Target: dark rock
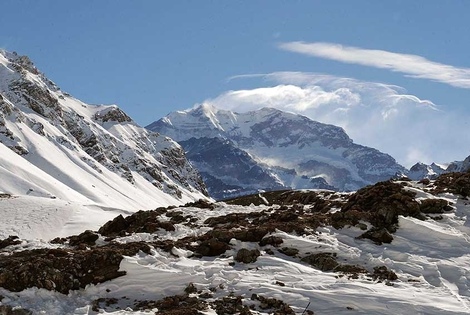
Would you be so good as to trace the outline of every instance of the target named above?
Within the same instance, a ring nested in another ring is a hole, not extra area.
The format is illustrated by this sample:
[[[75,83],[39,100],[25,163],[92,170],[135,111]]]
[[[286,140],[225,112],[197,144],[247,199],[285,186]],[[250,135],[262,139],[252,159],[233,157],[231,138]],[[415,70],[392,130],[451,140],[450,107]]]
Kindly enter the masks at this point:
[[[19,308],[12,308],[11,306],[5,305],[0,305],[0,315],[30,315],[33,313],[30,311],[25,309]]]
[[[426,199],[421,201],[420,207],[420,211],[423,213],[428,214],[438,214],[446,212],[444,211],[449,211],[453,209],[450,207],[447,201],[443,199]]]
[[[380,245],[383,243],[391,243],[393,239],[393,237],[388,231],[386,228],[371,228],[371,229],[364,233],[358,237],[359,239],[366,238],[371,240],[378,245]]]
[[[82,233],[77,236],[71,236],[69,240],[69,245],[74,246],[76,246],[82,244],[88,245],[92,246],[95,245],[95,241],[99,238],[99,235],[90,230],[86,230],[86,231]]]
[[[16,245],[21,244],[21,240],[16,236],[9,236],[9,237],[3,240],[0,240],[0,249],[2,249],[8,246],[12,245]]]
[[[98,231],[101,235],[106,236],[116,236],[120,234],[121,232],[126,230],[129,225],[122,215],[120,215],[113,219],[113,220],[109,221],[102,226]]]
[[[187,203],[182,207],[195,207],[203,209],[208,209],[213,210],[215,207],[216,206],[212,203],[208,201],[203,199],[198,199],[200,200],[193,202]]]
[[[163,229],[167,231],[175,231],[174,225],[170,222],[164,221],[159,221],[158,217],[168,211],[164,208],[159,208],[155,210],[145,211],[139,211],[125,218],[121,215],[103,225],[98,231],[101,235],[111,237],[122,236],[133,233],[154,233],[159,229]]]
[[[108,307],[114,304],[117,304],[118,302],[119,301],[115,298],[98,298],[98,299],[93,301],[92,304],[92,310],[95,312],[99,312],[99,310],[105,307]]]
[[[274,255],[275,254],[273,250],[269,248],[268,248],[264,251],[269,255]]]
[[[234,231],[234,238],[241,241],[246,242],[260,242],[263,238],[269,232],[267,228],[259,227],[261,228],[255,227],[251,228],[250,228],[237,231]]]
[[[383,280],[394,281],[398,279],[398,277],[394,271],[390,270],[385,266],[377,266],[379,267],[374,267],[374,271],[372,275],[372,277],[376,280]]]
[[[252,294],[251,299],[252,300],[256,300],[260,302],[260,309],[265,310],[269,310],[274,311],[273,314],[278,315],[295,315],[295,312],[291,309],[289,305],[282,301],[271,297],[267,298],[256,294]]]
[[[211,239],[203,241],[195,250],[195,252],[203,256],[217,256],[222,254],[231,247],[227,244],[227,243],[219,241],[219,240],[215,238],[211,238]]]
[[[242,247],[237,253],[234,259],[239,262],[242,262],[247,264],[250,263],[256,262],[257,258],[261,255],[259,250],[258,249],[250,250],[243,248]]]
[[[299,252],[299,250],[295,248],[289,247],[284,247],[280,249],[279,248],[279,252],[283,253],[284,255],[291,256],[291,257],[296,256]]]
[[[248,307],[243,305],[241,296],[233,296],[229,295],[215,301],[211,303],[217,314],[233,314],[248,315],[252,314]]]
[[[419,181],[417,182],[426,186],[430,184],[430,179],[426,178],[423,179],[422,179]]]
[[[305,262],[321,270],[322,271],[333,271],[339,264],[336,260],[336,254],[334,253],[319,253],[315,254],[312,254],[302,258],[301,261]]]
[[[267,236],[269,237],[264,237],[259,243],[260,247],[261,246],[271,245],[276,247],[283,243],[283,239],[279,237],[275,236]]]
[[[404,189],[400,184],[389,181],[385,182],[380,182],[374,185],[363,188],[351,195],[346,204],[342,207],[341,212],[344,214],[351,211],[357,211],[354,219],[352,219],[352,223],[357,223],[356,220],[362,219],[369,222],[377,228],[386,228],[390,231],[393,231],[398,223],[398,215],[410,216],[423,219],[423,215],[420,211],[419,203],[414,199],[415,193]]]
[[[455,194],[460,195],[465,198],[470,196],[470,172],[466,171],[468,172],[462,173],[451,173],[443,174],[437,178],[434,184],[436,187],[433,191],[433,193],[438,194],[445,192],[449,192]]]
[[[189,283],[187,287],[184,290],[185,293],[187,294],[196,293],[197,291],[197,289],[193,283]]]
[[[150,252],[149,246],[144,243],[129,243],[127,244],[113,244],[88,250],[68,249],[39,249],[14,252],[9,255],[0,255],[0,286],[11,291],[18,292],[28,288],[34,287],[57,291],[67,295],[70,290],[76,290],[84,287],[89,284],[95,284],[107,281],[124,275],[126,271],[119,271],[121,261],[124,255],[132,256],[141,251]]]
[[[116,107],[115,108],[111,108],[101,112],[96,113],[94,117],[95,120],[100,120],[104,122],[106,122],[110,121],[122,123],[123,122],[131,122],[132,120],[131,118],[120,109]]]
[[[434,194],[439,194],[444,192],[448,192],[460,195],[465,198],[470,196],[470,172],[467,172],[461,173],[456,172],[448,173],[441,175],[435,180],[434,184],[436,187],[433,191]]]

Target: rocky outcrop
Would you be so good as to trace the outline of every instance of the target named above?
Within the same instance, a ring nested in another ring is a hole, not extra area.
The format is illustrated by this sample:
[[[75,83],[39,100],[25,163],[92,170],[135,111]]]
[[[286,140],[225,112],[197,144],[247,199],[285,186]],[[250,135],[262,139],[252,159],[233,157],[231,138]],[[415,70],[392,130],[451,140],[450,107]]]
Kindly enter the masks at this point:
[[[134,233],[154,233],[159,229],[163,229],[169,231],[174,231],[175,229],[172,223],[159,221],[158,216],[166,212],[166,208],[160,208],[156,210],[146,211],[140,211],[124,218],[121,214],[111,221],[109,221],[98,230],[101,235],[110,237],[123,236]]]
[[[5,255],[0,255],[0,286],[11,291],[18,292],[28,288],[34,287],[57,291],[66,294],[73,290],[77,290],[89,284],[95,284],[107,281],[125,275],[125,271],[120,271],[120,265],[123,255],[134,255],[141,251],[149,253],[149,246],[140,242],[116,246],[106,246],[83,250],[77,249],[44,249],[26,250]]]
[[[432,191],[436,194],[447,192],[456,194],[466,198],[470,195],[470,171],[462,173],[450,173],[444,174],[438,177],[434,183],[435,187]]]
[[[250,250],[245,248],[241,248],[237,253],[234,259],[235,261],[244,263],[246,264],[256,262],[257,258],[261,255],[259,250],[257,249]]]
[[[16,245],[21,244],[21,240],[16,236],[9,236],[8,238],[1,240],[0,241],[0,249],[3,249],[7,247],[12,245]]]

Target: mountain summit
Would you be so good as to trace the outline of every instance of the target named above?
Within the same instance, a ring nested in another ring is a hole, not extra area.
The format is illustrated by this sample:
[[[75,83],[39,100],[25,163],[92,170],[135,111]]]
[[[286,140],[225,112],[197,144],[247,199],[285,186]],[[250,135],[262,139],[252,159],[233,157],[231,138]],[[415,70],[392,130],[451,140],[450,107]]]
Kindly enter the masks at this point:
[[[171,139],[145,129],[139,126],[117,106],[89,105],[64,92],[40,72],[27,57],[0,50],[0,178],[0,192],[9,194],[48,197],[77,201],[83,204],[91,204],[128,210],[189,202],[205,196],[206,190],[199,174],[188,162],[181,147]]]
[[[295,188],[323,188],[350,191],[406,172],[405,168],[397,163],[392,157],[375,149],[355,144],[348,136],[342,128],[314,121],[306,117],[271,108],[265,108],[244,113],[240,113],[219,109],[208,104],[204,104],[189,110],[174,112],[146,127],[151,130],[164,134],[178,141],[184,148],[190,161],[199,169],[213,197],[219,199],[264,190]]]

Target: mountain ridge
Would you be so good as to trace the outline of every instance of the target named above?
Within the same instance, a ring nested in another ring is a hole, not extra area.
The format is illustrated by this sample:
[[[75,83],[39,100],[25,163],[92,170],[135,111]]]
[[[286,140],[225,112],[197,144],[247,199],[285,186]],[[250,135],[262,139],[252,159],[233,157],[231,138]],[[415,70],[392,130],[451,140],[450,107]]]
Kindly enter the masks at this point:
[[[273,178],[270,185],[264,186],[265,191],[275,187],[288,189],[315,188],[334,188],[338,190],[355,190],[362,187],[406,172],[405,168],[397,163],[392,157],[375,149],[355,144],[341,127],[320,123],[303,116],[271,108],[265,108],[244,113],[238,113],[216,108],[209,104],[203,104],[191,109],[174,112],[145,127],[151,130],[167,135],[183,145],[191,162],[199,168],[202,160],[187,150],[191,138],[198,139],[206,139],[217,138],[230,140],[234,147],[245,152],[258,167],[262,168],[267,175]],[[220,179],[227,177],[221,171],[216,174],[215,169],[221,169],[220,165],[212,164],[210,168],[202,166],[213,171],[203,174],[204,178],[213,177]],[[216,198],[232,197],[237,194],[226,193],[215,187],[208,187],[210,193]],[[227,154],[235,150],[226,150],[229,163],[240,163],[239,156]],[[247,183],[242,182],[239,188],[240,192],[246,190]],[[257,187],[252,186],[251,190],[256,191]],[[212,159],[209,155],[205,159]],[[232,184],[229,179],[226,183]]]
[[[83,202],[94,203],[106,206],[134,209],[173,204],[179,204],[206,197],[207,193],[199,174],[186,159],[184,151],[177,143],[168,138],[140,127],[116,105],[90,105],[70,96],[42,74],[27,57],[0,50],[0,141],[5,147],[0,147],[3,153],[7,148],[17,153],[17,160],[27,160],[23,168],[23,182],[27,187],[28,177],[35,178],[31,186],[39,187],[44,185],[44,181],[37,182],[45,173],[56,180],[47,190],[34,192],[40,195],[67,198],[67,194],[63,193],[63,185],[76,192],[73,197]],[[3,182],[0,186],[0,191],[17,194],[32,193],[28,190],[14,189],[11,184]],[[12,165],[4,160],[0,162],[1,173],[7,173]]]

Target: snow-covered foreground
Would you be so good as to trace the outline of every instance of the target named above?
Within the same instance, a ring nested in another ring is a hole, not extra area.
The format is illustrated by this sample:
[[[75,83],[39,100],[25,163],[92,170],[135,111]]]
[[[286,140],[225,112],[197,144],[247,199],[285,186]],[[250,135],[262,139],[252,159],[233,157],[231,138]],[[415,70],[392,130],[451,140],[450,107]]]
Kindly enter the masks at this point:
[[[468,216],[470,212],[469,202],[448,194],[439,196],[452,202],[454,210],[445,214],[438,220],[430,219],[423,221],[410,217],[399,217],[399,227],[391,244],[376,245],[369,240],[355,238],[364,232],[356,227],[337,229],[328,226],[319,228],[309,235],[300,235],[278,231],[272,234],[283,239],[282,247],[296,248],[300,252],[295,256],[287,256],[273,246],[262,246],[254,242],[244,242],[234,239],[230,242],[231,248],[221,256],[196,258],[189,250],[175,247],[169,253],[154,247],[150,254],[140,253],[135,256],[125,258],[119,267],[127,272],[125,276],[64,295],[42,289],[30,288],[18,293],[0,289],[1,303],[31,310],[35,314],[96,314],[92,309],[93,301],[99,298],[116,298],[118,302],[99,311],[108,314],[154,314],[157,310],[136,311],[131,309],[135,301],[158,300],[164,297],[179,294],[191,283],[204,292],[211,288],[217,288],[211,299],[229,295],[242,296],[244,304],[249,305],[258,303],[250,299],[252,294],[279,299],[289,304],[296,314],[301,314],[310,302],[308,309],[318,314],[470,314],[470,234]],[[38,213],[26,205],[34,200],[19,198],[0,200],[2,212],[2,236],[19,232],[25,240],[15,248],[34,247],[57,247],[46,242],[32,239],[76,233],[90,227],[85,222],[86,218],[105,222],[117,212],[101,212],[102,216],[96,216],[93,208],[78,208],[72,204],[50,200],[50,205],[38,203]],[[244,213],[268,210],[268,206],[240,206],[217,203],[214,210],[195,208],[178,208],[182,215],[197,218],[195,227],[175,223],[175,231],[160,230],[155,234],[139,233],[115,239],[122,243],[159,239],[175,241],[184,237],[202,235],[211,229],[204,221],[211,217],[218,217],[232,213]],[[301,261],[307,254],[326,253],[336,253],[338,262],[358,265],[370,270],[377,266],[386,266],[397,274],[398,281],[373,281],[368,274],[360,274],[357,279],[337,272],[324,272]],[[240,248],[259,249],[261,253],[256,262],[247,264],[234,261],[234,257]],[[53,207],[64,215],[50,219],[42,214],[50,213]],[[436,198],[417,189],[418,198]],[[255,307],[252,314],[273,314]],[[218,314],[210,308],[200,314]],[[167,221],[168,217],[162,214],[158,220]],[[7,226],[16,221],[17,229]]]
[[[102,207],[95,205],[88,205],[76,202],[56,199],[32,196],[10,196],[12,197],[0,198],[0,239],[3,239],[11,235],[15,235],[23,239],[40,239],[48,241],[56,237],[63,237],[80,233],[87,229],[95,230],[108,221],[120,214],[126,215],[130,212],[118,209]]]

